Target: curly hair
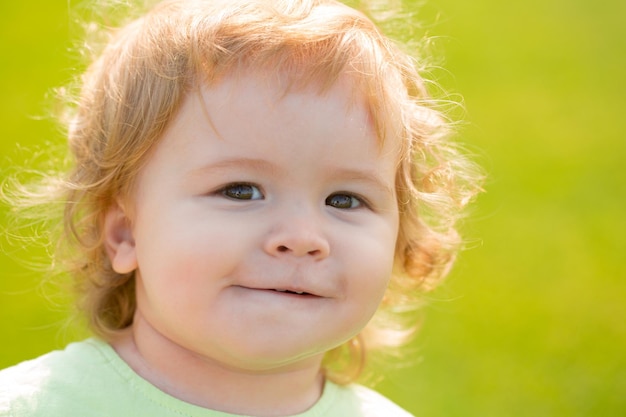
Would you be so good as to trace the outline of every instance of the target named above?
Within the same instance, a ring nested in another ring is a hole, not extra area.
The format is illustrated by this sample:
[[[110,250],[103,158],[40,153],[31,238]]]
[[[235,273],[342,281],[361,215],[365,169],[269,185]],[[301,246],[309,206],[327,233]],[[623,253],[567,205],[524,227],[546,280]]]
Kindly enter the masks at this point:
[[[122,275],[113,270],[103,244],[104,215],[117,199],[131,198],[135,178],[186,96],[203,85],[217,83],[225,74],[251,67],[258,71],[281,71],[290,75],[295,87],[317,86],[322,90],[330,88],[341,76],[348,75],[364,93],[379,139],[399,141],[402,150],[396,179],[400,224],[393,277],[378,312],[360,336],[329,353],[324,364],[328,377],[343,384],[356,379],[363,367],[366,351],[402,346],[416,329],[414,314],[427,291],[431,290],[448,272],[461,243],[456,227],[466,205],[480,189],[480,172],[450,139],[450,124],[428,93],[417,62],[381,32],[367,15],[333,0],[166,0],[117,29],[102,29],[107,38],[104,48],[96,55],[81,79],[75,99],[68,106],[71,113],[67,127],[72,166],[42,191],[50,199],[63,202],[63,268],[73,277],[79,297],[79,305],[95,334],[108,339],[132,324],[135,309],[134,272]],[[335,366],[342,352],[347,354],[342,366]]]

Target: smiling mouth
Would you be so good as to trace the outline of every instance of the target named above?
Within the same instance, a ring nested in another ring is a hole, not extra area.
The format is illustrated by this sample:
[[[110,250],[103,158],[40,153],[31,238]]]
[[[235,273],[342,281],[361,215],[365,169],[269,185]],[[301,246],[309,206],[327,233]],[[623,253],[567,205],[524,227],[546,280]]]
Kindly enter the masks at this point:
[[[322,298],[321,296],[311,293],[305,291],[301,291],[281,289],[268,289],[267,291],[280,294],[287,296],[302,298],[317,299]]]
[[[280,289],[272,289],[271,291],[279,292],[283,293],[299,295],[314,295],[306,292],[295,291]]]
[[[250,290],[254,290],[268,292],[281,294],[288,295],[304,297],[319,298],[320,296],[315,294],[304,291],[295,290],[295,289],[271,288],[262,288],[242,287]]]
[[[299,291],[299,289],[272,288],[258,288],[252,287],[242,286],[236,285],[243,289],[257,291],[281,294],[288,296],[293,296],[309,298],[324,298],[317,294],[312,293],[304,291]]]

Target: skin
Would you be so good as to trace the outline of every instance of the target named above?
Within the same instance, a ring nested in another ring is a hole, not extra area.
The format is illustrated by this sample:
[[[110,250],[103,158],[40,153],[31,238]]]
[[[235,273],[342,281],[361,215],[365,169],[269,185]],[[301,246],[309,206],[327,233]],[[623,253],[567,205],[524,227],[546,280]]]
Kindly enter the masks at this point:
[[[132,326],[112,346],[137,373],[170,395],[200,406],[232,413],[277,416],[299,413],[311,407],[322,394],[323,380],[319,367],[324,353],[358,334],[374,314],[382,298],[391,273],[398,230],[395,179],[398,152],[392,139],[381,145],[374,132],[364,101],[354,95],[349,79],[342,79],[323,95],[310,88],[285,93],[280,76],[273,80],[247,72],[190,95],[142,169],[131,201],[111,208],[105,219],[106,246],[114,268],[119,273],[136,271],[137,309]]]

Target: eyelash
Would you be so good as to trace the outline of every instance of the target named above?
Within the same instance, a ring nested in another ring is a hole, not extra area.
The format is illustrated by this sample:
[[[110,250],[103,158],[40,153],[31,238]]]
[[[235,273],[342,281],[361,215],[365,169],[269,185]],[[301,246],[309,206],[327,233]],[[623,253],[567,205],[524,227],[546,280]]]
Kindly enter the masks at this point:
[[[252,184],[246,183],[232,183],[234,184],[229,184],[218,191],[220,194],[227,198],[235,200],[255,200],[264,199],[263,194],[257,186]],[[241,189],[245,187],[250,192],[249,197],[242,197],[245,192]],[[238,188],[240,189],[236,192],[230,192]]]
[[[369,207],[368,203],[362,198],[353,194],[344,192],[337,192],[339,193],[334,193],[327,197],[325,201],[325,204],[332,207],[343,210],[352,210],[361,208],[365,207]],[[350,201],[350,207],[338,207],[331,204],[331,200],[336,197],[343,197],[341,198],[347,197]],[[354,203],[356,203],[356,206],[353,206]]]
[[[246,201],[261,200],[265,198],[259,187],[253,184],[243,182],[229,184],[220,189],[217,193],[229,199]],[[362,197],[346,192],[337,192],[328,196],[325,200],[325,205],[341,210],[353,210],[361,208],[366,208],[370,207],[369,203]],[[333,206],[332,201],[336,197],[344,198],[343,204],[345,200],[349,200],[350,207],[343,207],[337,202]],[[241,189],[245,187],[245,191]]]

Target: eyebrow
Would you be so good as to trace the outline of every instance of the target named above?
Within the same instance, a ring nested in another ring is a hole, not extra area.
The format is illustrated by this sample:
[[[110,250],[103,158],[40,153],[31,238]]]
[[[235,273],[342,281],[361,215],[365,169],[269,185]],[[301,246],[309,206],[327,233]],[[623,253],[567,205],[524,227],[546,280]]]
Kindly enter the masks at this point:
[[[289,174],[270,162],[262,159],[239,157],[222,160],[193,169],[188,172],[187,176],[193,177],[206,175],[207,172],[225,170],[242,167],[257,172],[268,172],[278,176],[288,175]],[[356,181],[378,190],[391,196],[395,194],[394,188],[388,185],[375,173],[356,169],[342,168],[332,169],[332,178],[345,181]]]
[[[206,175],[207,172],[225,170],[235,168],[244,167],[253,171],[262,172],[279,172],[278,167],[271,163],[261,159],[236,157],[238,158],[233,158],[225,159],[190,170],[186,175],[192,177]]]
[[[379,176],[374,173],[360,170],[346,169],[341,168],[339,169],[333,170],[333,178],[337,178],[341,180],[356,181],[373,188],[377,189],[382,192],[391,196],[395,194],[394,188],[386,184]]]

